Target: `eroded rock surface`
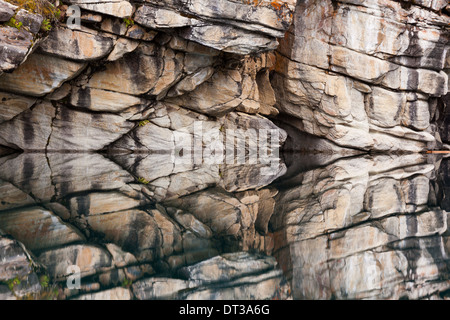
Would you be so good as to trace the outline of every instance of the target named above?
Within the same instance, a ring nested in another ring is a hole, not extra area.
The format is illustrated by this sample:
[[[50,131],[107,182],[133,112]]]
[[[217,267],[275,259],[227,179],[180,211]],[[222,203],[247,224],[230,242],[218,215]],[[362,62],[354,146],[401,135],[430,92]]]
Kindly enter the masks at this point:
[[[444,71],[448,66],[448,25],[450,20],[448,14],[439,11],[447,6],[445,2],[413,2],[405,6],[399,1],[381,0],[359,1],[311,1],[298,1],[292,26],[278,49],[276,75],[273,82],[277,92],[277,106],[286,117],[284,121],[309,134],[325,138],[341,147],[365,150],[416,152],[435,147],[441,142],[434,125],[438,100],[448,93],[448,73]]]
[[[159,119],[154,125],[165,128],[161,105],[172,105],[171,115],[179,113],[182,118],[186,109],[208,116],[220,127],[229,114],[236,111],[273,117],[281,113],[278,124],[293,127],[305,133],[331,141],[331,149],[347,148],[365,151],[373,150],[387,152],[419,152],[429,149],[445,147],[449,59],[448,51],[449,13],[445,1],[413,1],[407,3],[391,0],[349,1],[247,1],[219,0],[212,7],[208,1],[148,1],[136,4],[126,1],[73,1],[69,4],[80,6],[82,15],[80,26],[62,25],[51,30],[36,52],[26,58],[28,47],[22,53],[0,60],[11,66],[0,78],[0,89],[4,97],[13,94],[21,99],[40,98],[26,109],[23,105],[4,112],[5,123],[0,125],[4,146],[23,150],[76,151],[95,151],[116,146],[115,140],[127,145],[129,149],[142,147],[139,140],[139,121]],[[24,113],[28,118],[35,105],[47,105],[50,101],[54,109],[40,123],[10,116]],[[24,11],[2,1],[2,22],[13,14],[24,21],[33,21]],[[30,122],[29,129],[43,135],[22,141],[17,121]],[[20,41],[23,37],[8,35],[22,31],[6,26],[0,35]],[[153,128],[152,133],[166,138],[168,130]],[[3,44],[13,50],[7,39]]]
[[[446,164],[439,173],[440,159],[423,157],[421,151],[448,146],[449,2],[443,1],[339,0],[274,1],[206,0],[179,1],[69,0],[81,9],[81,26],[60,24],[40,40],[43,18],[0,0],[0,155],[0,191],[0,299],[34,298],[95,299],[350,299],[448,298],[448,232]],[[81,284],[76,288],[67,287],[75,266],[79,269]],[[283,145],[290,151],[318,151],[321,155],[281,155]],[[5,26],[15,16],[26,28]],[[377,156],[364,155],[368,150],[385,152]],[[389,154],[393,152],[410,152],[400,157]],[[360,155],[346,160],[339,155]]]
[[[44,17],[36,13],[29,12],[20,6],[2,0],[0,3],[0,75],[4,72],[11,72],[24,62],[29,54],[36,48],[36,44],[39,43],[40,37],[38,36]]]

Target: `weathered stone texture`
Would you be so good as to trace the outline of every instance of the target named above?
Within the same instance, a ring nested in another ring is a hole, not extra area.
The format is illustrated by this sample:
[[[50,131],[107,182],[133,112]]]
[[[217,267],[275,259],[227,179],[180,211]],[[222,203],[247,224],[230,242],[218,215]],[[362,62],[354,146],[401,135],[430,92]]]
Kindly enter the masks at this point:
[[[422,151],[436,141],[434,130],[430,124],[432,117],[430,110],[434,97],[442,97],[448,93],[448,75],[443,71],[448,48],[448,29],[449,17],[414,5],[408,8],[395,1],[386,0],[354,1],[310,1],[298,2],[293,25],[281,43],[274,81],[277,95],[277,106],[281,112],[301,120],[295,126],[300,130],[313,135],[326,138],[342,147],[369,150],[392,151]],[[442,4],[428,2],[414,3],[439,11]],[[386,144],[382,141],[387,138],[392,141]],[[416,134],[411,136],[408,131]]]

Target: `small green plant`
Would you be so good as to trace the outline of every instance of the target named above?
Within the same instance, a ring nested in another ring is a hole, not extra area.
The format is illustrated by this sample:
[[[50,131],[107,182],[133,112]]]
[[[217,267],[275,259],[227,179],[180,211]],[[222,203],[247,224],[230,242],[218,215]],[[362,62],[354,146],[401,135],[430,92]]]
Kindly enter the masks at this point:
[[[41,30],[46,31],[50,31],[52,27],[51,21],[48,19],[44,19],[41,25]]]
[[[49,286],[50,279],[49,278],[47,275],[43,275],[40,277],[40,281],[41,287],[46,288]]]
[[[125,277],[122,281],[121,284],[121,285],[123,288],[127,288],[131,286],[132,284],[132,280],[129,279]]]
[[[126,25],[127,29],[128,28],[133,25],[134,25],[134,20],[132,18],[128,17],[126,18],[123,19],[123,20]]]
[[[8,26],[13,27],[19,30],[22,28],[23,24],[22,22],[18,21],[13,17],[12,16],[6,24]]]
[[[146,125],[151,122],[148,120],[142,120],[144,121],[140,121],[138,124],[140,128],[141,127]]]
[[[61,10],[59,8],[56,8],[55,12],[54,10],[54,14],[55,18],[60,19],[61,15]]]
[[[55,0],[5,0],[8,2],[17,6],[18,6],[18,9],[23,9],[27,11],[32,13],[41,15],[44,19],[41,26],[41,31],[47,31],[51,30],[53,24],[57,23],[61,17],[61,10],[54,4]],[[15,18],[10,18],[12,19],[11,24],[6,24],[19,29],[23,23],[16,23]]]
[[[19,7],[19,9],[24,9],[32,13],[36,13],[48,19],[56,18],[61,15],[61,11],[51,2],[56,2],[53,0],[6,0],[6,1]]]
[[[10,291],[14,291],[13,290],[15,286],[20,284],[21,283],[17,276],[13,279],[11,279],[7,281],[8,289],[9,287]]]
[[[146,178],[139,177],[138,180],[139,183],[145,184],[149,184],[151,182],[145,179]]]

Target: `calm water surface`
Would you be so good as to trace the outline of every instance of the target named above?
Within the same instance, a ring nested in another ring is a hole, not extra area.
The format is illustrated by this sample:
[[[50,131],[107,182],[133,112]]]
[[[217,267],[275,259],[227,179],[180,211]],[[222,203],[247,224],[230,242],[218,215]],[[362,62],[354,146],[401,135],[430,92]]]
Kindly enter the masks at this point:
[[[450,181],[448,160],[419,154],[396,156],[366,156],[343,158],[321,155],[287,154],[272,174],[261,175],[261,166],[239,165],[232,166],[216,165],[193,166],[173,164],[165,155],[129,155],[23,153],[0,157],[0,234],[2,239],[16,240],[23,244],[36,264],[30,277],[30,270],[23,271],[5,244],[0,249],[0,294],[7,296],[8,276],[26,279],[14,288],[16,296],[41,298],[40,292],[51,290],[59,298],[218,299],[396,299],[445,298],[449,296],[449,255],[450,248],[447,211],[450,207]],[[67,284],[77,284],[74,273],[80,276],[79,285],[72,290]]]

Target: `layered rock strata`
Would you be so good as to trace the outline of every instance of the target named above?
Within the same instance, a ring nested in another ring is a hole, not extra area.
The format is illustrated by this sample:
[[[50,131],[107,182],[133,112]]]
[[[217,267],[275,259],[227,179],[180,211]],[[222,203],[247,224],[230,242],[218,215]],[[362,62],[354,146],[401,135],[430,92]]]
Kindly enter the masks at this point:
[[[442,146],[436,123],[440,112],[437,107],[441,98],[448,93],[448,67],[449,15],[447,1],[400,1],[380,0],[358,1],[323,1],[307,0],[297,2],[293,24],[277,51],[277,72],[273,82],[277,96],[277,107],[285,115],[284,121],[309,134],[325,138],[340,147],[363,150],[416,152]]]
[[[373,151],[417,152],[446,146],[448,125],[449,9],[447,1],[342,0],[338,1],[256,1],[222,0],[212,3],[203,0],[181,1],[148,0],[144,2],[71,0],[60,8],[68,19],[71,5],[81,8],[80,25],[63,23],[46,34],[38,30],[45,18],[0,0],[0,155],[14,150],[27,152],[0,158],[0,297],[8,299],[42,297],[84,299],[202,299],[433,298],[448,297],[448,216],[439,206],[445,192],[445,178],[434,176],[439,163],[416,154],[400,157],[382,156],[345,159],[316,157],[311,168],[302,157],[293,157],[289,171],[276,152],[286,140],[290,149],[352,154]],[[82,286],[74,290],[66,287],[73,264],[79,267]],[[259,163],[262,144],[271,161]],[[13,18],[26,27],[5,26]],[[292,176],[293,168],[302,168],[299,176]],[[224,142],[233,140],[231,151]]]
[[[336,147],[362,150],[419,152],[428,149],[445,147],[449,59],[448,55],[449,23],[448,3],[444,1],[396,1],[388,0],[352,1],[258,1],[254,2],[222,0],[212,6],[206,1],[150,1],[135,3],[124,1],[73,1],[67,4],[81,8],[80,25],[72,24],[71,7],[63,6],[63,18],[69,23],[53,29],[40,44],[37,52],[26,58],[31,50],[21,42],[26,33],[36,29],[29,26],[25,28],[2,27],[0,33],[5,40],[4,72],[0,79],[1,99],[4,105],[1,145],[21,150],[100,150],[134,130],[138,121],[149,120],[153,111],[160,108],[160,103],[191,110],[204,115],[220,118],[234,111],[273,117],[280,113],[279,120],[305,133],[331,141]],[[2,19],[19,16],[16,6],[2,1]],[[25,125],[28,129],[26,135],[17,128]]]
[[[0,220],[2,251],[0,296],[10,299],[47,297],[73,299],[384,299],[407,299],[447,298],[450,285],[448,277],[448,214],[443,209],[448,201],[448,183],[444,178],[449,161],[417,155],[344,158],[325,162],[319,156],[315,164],[308,158],[297,157],[296,162],[311,161],[311,168],[292,171],[269,186],[263,179],[258,186],[251,184],[246,191],[226,191],[221,187],[211,187],[155,202],[148,194],[148,186],[140,182],[132,173],[100,155],[23,154],[18,157],[9,156],[2,159]],[[78,266],[82,285],[78,288],[68,288],[72,265]],[[244,169],[236,174],[243,190],[248,182]]]
[[[39,33],[44,19],[41,15],[27,11],[20,6],[2,0],[0,3],[0,75],[4,72],[11,72],[20,65],[37,46],[40,38]]]
[[[34,151],[96,151],[100,150],[161,151],[170,152],[175,138],[190,131],[192,136],[195,121],[204,122],[216,129],[270,130],[278,128],[263,117],[276,115],[275,96],[270,83],[269,71],[274,65],[274,50],[291,21],[294,5],[288,1],[248,3],[239,1],[222,0],[210,9],[205,1],[163,3],[156,1],[141,3],[99,1],[70,1],[71,7],[62,7],[67,23],[55,27],[47,34],[39,34],[43,39],[36,52],[28,56],[16,54],[10,67],[3,69],[4,74],[0,76],[0,98],[1,102],[0,145],[17,150]],[[75,7],[81,9],[80,25],[71,24],[71,10]],[[6,37],[10,31],[25,33],[29,28],[1,27],[0,34]],[[5,15],[10,13],[10,5],[6,3],[1,7]],[[285,133],[280,130],[279,146],[285,139]],[[20,38],[14,37],[15,45],[20,46]],[[1,62],[12,61],[9,56]]]

